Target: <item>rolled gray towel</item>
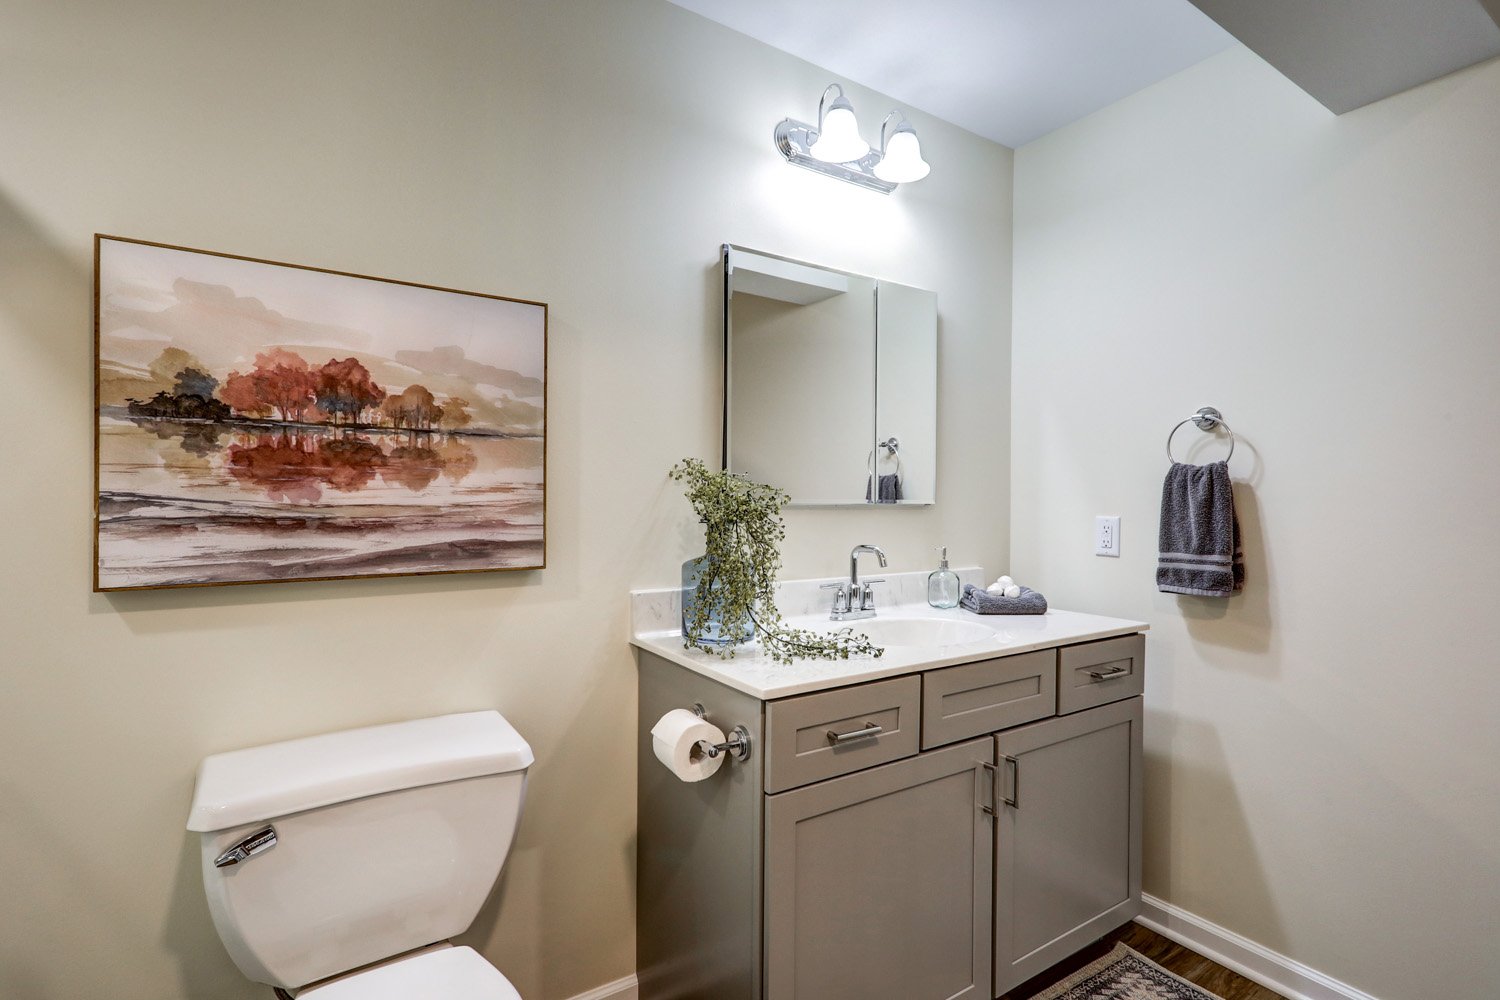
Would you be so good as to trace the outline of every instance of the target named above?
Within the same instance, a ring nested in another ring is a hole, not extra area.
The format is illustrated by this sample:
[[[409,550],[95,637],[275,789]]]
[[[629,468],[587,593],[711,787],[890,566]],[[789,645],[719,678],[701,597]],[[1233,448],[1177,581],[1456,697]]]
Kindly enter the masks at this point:
[[[1034,615],[1047,613],[1048,604],[1044,596],[1028,587],[1022,586],[1020,596],[1013,599],[992,593],[973,584],[965,584],[959,606],[976,614]]]

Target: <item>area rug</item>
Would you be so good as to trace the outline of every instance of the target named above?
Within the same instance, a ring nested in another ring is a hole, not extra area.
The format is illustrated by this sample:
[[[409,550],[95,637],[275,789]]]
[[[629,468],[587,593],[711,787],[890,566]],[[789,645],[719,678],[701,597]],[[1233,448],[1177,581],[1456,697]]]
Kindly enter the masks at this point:
[[[1216,995],[1203,990],[1152,962],[1124,944],[1119,944],[1106,956],[1035,996],[1032,1000],[1222,1000]]]

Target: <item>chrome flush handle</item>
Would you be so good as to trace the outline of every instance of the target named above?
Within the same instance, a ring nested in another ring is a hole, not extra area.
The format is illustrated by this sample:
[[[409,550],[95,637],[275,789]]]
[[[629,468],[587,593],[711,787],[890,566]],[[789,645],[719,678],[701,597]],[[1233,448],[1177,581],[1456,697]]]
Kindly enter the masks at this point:
[[[215,868],[232,867],[275,846],[277,842],[277,835],[273,826],[268,826],[263,829],[249,835],[235,844],[215,858],[214,863]]]

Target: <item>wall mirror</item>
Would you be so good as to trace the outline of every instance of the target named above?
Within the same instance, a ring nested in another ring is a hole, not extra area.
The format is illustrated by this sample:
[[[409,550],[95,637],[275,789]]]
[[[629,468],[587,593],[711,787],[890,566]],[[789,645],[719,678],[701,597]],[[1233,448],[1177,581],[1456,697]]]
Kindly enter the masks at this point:
[[[937,326],[936,297],[933,292],[725,244],[723,248],[725,351],[723,467],[786,490],[797,506],[885,504],[916,506],[934,504],[936,472]]]

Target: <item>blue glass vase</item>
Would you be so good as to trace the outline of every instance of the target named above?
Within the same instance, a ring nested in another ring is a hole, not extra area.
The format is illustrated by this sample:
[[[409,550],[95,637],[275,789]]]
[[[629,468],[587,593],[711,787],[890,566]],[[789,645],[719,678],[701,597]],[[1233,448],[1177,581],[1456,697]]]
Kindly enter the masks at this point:
[[[702,573],[712,562],[706,555],[683,562],[681,569],[682,591],[682,633],[687,638],[694,610],[694,606],[699,580]],[[723,634],[721,618],[716,614],[711,614],[704,634],[692,637],[699,642],[712,645],[728,645],[731,640]],[[716,581],[712,586],[717,589]]]

